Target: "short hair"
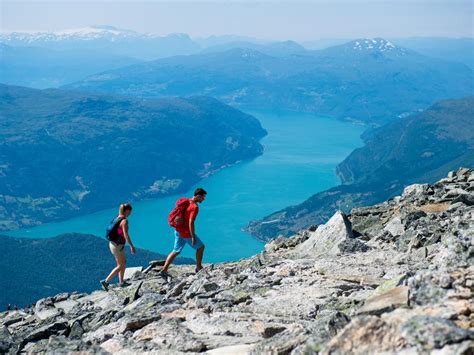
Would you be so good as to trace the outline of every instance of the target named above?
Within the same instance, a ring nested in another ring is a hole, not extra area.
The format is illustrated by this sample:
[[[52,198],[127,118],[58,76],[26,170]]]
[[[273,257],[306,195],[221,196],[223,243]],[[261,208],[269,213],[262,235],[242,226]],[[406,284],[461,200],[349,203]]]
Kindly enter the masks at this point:
[[[194,196],[202,196],[207,195],[207,192],[202,188],[197,188],[194,193]]]

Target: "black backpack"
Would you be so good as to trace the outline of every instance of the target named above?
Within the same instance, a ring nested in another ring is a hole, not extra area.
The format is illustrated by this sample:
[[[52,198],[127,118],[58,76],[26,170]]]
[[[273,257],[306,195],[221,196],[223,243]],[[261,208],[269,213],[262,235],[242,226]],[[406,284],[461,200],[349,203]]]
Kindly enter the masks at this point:
[[[106,238],[110,241],[116,243],[117,243],[121,240],[121,236],[118,233],[118,228],[120,224],[125,218],[123,217],[115,217],[110,223],[106,230]]]

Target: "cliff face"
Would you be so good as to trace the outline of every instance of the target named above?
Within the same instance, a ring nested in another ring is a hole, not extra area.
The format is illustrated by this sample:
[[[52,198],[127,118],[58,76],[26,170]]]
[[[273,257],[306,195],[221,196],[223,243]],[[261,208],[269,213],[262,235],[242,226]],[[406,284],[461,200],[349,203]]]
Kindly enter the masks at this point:
[[[74,351],[81,350],[130,353],[153,351],[179,353],[185,352],[234,353],[330,353],[335,354],[352,353],[408,352],[468,354],[474,345],[474,306],[472,302],[474,282],[474,169],[460,169],[432,185],[412,185],[404,189],[402,195],[375,206],[353,209],[349,217],[338,211],[327,223],[289,238],[279,238],[266,245],[265,251],[251,258],[237,262],[209,265],[196,275],[190,266],[176,266],[171,269],[172,279],[163,279],[158,275],[159,268],[152,265],[143,272],[135,273],[128,288],[112,288],[109,292],[97,291],[90,294],[63,294],[38,301],[33,309],[0,313],[0,335],[2,351]]]

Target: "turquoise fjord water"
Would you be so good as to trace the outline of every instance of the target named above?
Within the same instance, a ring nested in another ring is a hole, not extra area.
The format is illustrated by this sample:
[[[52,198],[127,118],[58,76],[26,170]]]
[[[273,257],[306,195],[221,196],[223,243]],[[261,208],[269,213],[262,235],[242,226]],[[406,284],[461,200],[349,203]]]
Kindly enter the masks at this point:
[[[235,260],[253,255],[262,250],[263,244],[241,230],[250,220],[260,218],[279,209],[299,203],[313,194],[339,184],[334,168],[355,148],[362,145],[360,137],[364,127],[308,114],[276,112],[252,112],[267,130],[269,134],[261,141],[265,148],[265,153],[256,159],[227,168],[201,181],[198,185],[204,187],[208,192],[207,200],[202,204],[196,224],[197,232],[206,245],[205,262],[214,262]],[[136,246],[162,253],[169,252],[173,244],[173,231],[167,224],[167,216],[179,195],[135,203],[133,213],[130,219],[130,233]],[[86,233],[102,236],[108,223],[116,214],[116,207],[95,213],[56,223],[51,223],[26,230],[13,231],[5,234],[12,236],[42,238],[71,232]],[[194,256],[193,250],[186,246],[183,256]],[[195,186],[193,186],[186,195],[191,196]]]

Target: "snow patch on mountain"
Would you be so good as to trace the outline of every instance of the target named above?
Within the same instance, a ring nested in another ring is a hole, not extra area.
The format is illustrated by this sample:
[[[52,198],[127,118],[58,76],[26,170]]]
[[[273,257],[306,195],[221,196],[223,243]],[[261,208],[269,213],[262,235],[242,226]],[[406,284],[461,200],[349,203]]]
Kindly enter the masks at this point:
[[[387,51],[398,49],[399,50],[404,50],[401,48],[396,46],[391,42],[382,38],[378,38],[370,39],[367,38],[363,39],[358,39],[353,42],[353,49],[361,51],[366,50],[377,50],[382,52]]]
[[[118,28],[113,26],[103,25],[97,25],[80,28],[70,29],[52,32],[42,31],[17,31],[11,32],[5,31],[0,33],[0,41],[7,43],[13,43],[17,42],[28,43],[54,41],[77,40],[98,40],[102,39],[114,41],[116,40],[130,38],[141,38],[188,37],[188,34],[176,33],[170,34],[165,36],[152,33],[139,33],[132,30]]]

